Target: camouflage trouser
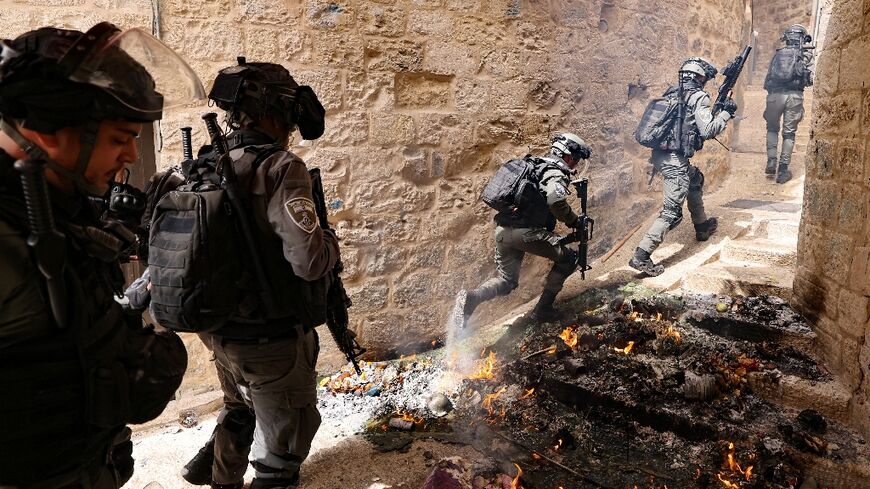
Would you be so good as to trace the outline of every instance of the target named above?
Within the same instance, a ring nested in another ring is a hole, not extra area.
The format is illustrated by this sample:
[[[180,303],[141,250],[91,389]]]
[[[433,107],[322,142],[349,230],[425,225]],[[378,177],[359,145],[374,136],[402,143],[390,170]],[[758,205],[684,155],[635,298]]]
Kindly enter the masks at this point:
[[[229,375],[239,395],[225,397],[226,408],[230,410],[253,409],[256,420],[250,457],[258,478],[291,478],[297,473],[301,464],[308,455],[312,441],[321,421],[316,405],[316,363],[319,352],[319,344],[316,331],[303,332],[301,325],[295,327],[297,336],[260,342],[255,339],[243,342],[225,339],[215,335],[200,335],[215,355],[215,360]],[[220,443],[215,439],[215,477],[219,472]],[[238,460],[239,451],[234,451],[231,458]],[[294,327],[288,325],[288,330],[292,331]]]
[[[566,280],[576,268],[576,253],[568,247],[557,243],[561,237],[542,228],[515,228],[496,226],[496,244],[495,261],[497,266],[498,276],[488,280],[471,292],[482,302],[500,295],[507,295],[518,286],[521,266],[525,253],[529,253],[546,258],[555,262],[547,276],[544,291],[556,294],[561,290]]]
[[[769,159],[776,159],[780,127],[782,125],[782,147],[778,162],[782,165],[789,165],[794,147],[796,131],[804,115],[803,98],[803,91],[770,92],[767,97],[764,118],[767,123],[767,154]]]
[[[650,254],[663,242],[667,233],[678,225],[682,220],[684,202],[688,202],[688,207],[693,224],[701,224],[707,220],[703,200],[703,193],[704,175],[698,168],[690,164],[689,159],[672,152],[654,152],[650,160],[657,170],[663,175],[664,185],[663,192],[664,196],[662,209],[659,215],[638,246]]]

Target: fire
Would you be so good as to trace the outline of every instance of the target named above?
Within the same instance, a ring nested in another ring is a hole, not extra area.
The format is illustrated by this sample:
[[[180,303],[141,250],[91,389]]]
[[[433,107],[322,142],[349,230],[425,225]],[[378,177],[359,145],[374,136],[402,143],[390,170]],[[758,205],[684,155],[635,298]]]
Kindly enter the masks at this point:
[[[673,325],[669,325],[665,332],[665,335],[668,336],[673,337],[676,343],[679,344],[681,341],[681,334],[675,329]]]
[[[573,349],[577,346],[579,339],[577,334],[572,326],[568,326],[565,330],[560,333],[559,336],[565,343],[568,346]]]
[[[522,400],[530,397],[534,394],[535,388],[531,388],[531,389],[526,390],[524,394],[520,397],[519,396],[519,400]]]
[[[552,450],[557,451],[561,448],[563,444],[563,440],[560,438],[554,446]]]
[[[750,466],[745,469],[741,467],[740,463],[735,460],[735,447],[733,442],[729,442],[725,461],[722,466],[727,466],[731,473],[740,477],[747,481],[751,481],[753,466]],[[717,477],[723,484],[726,489],[739,489],[739,485],[723,478],[723,472],[718,472]]]
[[[557,347],[556,345],[552,345],[547,351],[547,354],[555,354],[557,351]]]
[[[415,424],[423,424],[425,420],[423,417],[419,417],[415,416],[409,412],[404,411],[400,409],[397,409],[393,416],[398,417],[403,421],[412,422]]]
[[[657,312],[656,315],[656,321],[661,321],[662,315],[660,312]]]
[[[626,354],[624,355],[628,355],[631,350],[633,349],[635,342],[636,341],[630,341],[626,344],[628,345],[624,348],[620,348],[616,347],[612,348],[617,352],[620,352]]]
[[[502,386],[499,390],[494,393],[488,394],[485,397],[482,403],[482,407],[486,408],[491,416],[494,410],[493,409],[492,404],[495,399],[499,398],[501,394],[505,392],[507,389],[506,387]]]
[[[496,362],[496,356],[494,352],[490,351],[488,358],[483,361],[481,366],[478,371],[471,375],[468,379],[479,379],[490,380],[494,378],[494,370]]]
[[[512,481],[511,484],[510,489],[523,489],[522,485],[520,483],[520,479],[523,473],[523,472],[519,465],[515,463],[514,462],[515,467],[516,467],[518,472],[516,476]]]

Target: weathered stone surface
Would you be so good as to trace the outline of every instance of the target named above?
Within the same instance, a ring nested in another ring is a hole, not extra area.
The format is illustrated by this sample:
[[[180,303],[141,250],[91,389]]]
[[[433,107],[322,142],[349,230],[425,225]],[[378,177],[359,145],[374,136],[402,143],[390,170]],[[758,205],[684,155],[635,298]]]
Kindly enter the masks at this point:
[[[373,4],[362,6],[359,10],[358,19],[358,23],[361,27],[363,32],[368,35],[372,35],[390,37],[397,37],[403,35],[405,31],[406,17],[404,8],[393,5],[388,6]]]
[[[426,72],[441,75],[472,75],[476,74],[480,66],[480,62],[479,55],[462,44],[451,42],[430,41],[427,45],[424,55],[422,69]]]
[[[854,338],[862,337],[864,334],[865,326],[870,316],[870,297],[860,294],[855,293],[848,289],[842,289],[839,295],[839,299],[837,305],[839,312],[839,321],[844,332]]]
[[[395,85],[396,107],[401,108],[423,108],[430,107],[440,110],[451,110],[454,104],[453,100],[452,77],[423,74],[400,73],[396,77]]]
[[[331,146],[344,147],[356,145],[366,140],[368,136],[368,116],[363,112],[343,112],[329,119],[327,123],[325,132],[319,142],[326,146]]]
[[[315,28],[324,29],[336,29],[348,26],[353,24],[355,17],[353,8],[349,2],[341,2],[322,0],[309,0],[306,4],[304,11],[307,24]]]
[[[373,113],[370,117],[370,136],[372,144],[384,146],[391,146],[405,144],[414,140],[415,135],[414,118],[408,115],[383,112],[385,113]]]
[[[364,286],[356,286],[347,290],[353,304],[353,308],[355,313],[365,312],[364,313],[379,311],[388,305],[390,288],[387,279],[375,279],[368,281]]]
[[[296,1],[278,0],[235,0],[235,19],[240,22],[244,22],[279,25],[286,29],[294,28],[297,25],[302,12],[301,6]]]
[[[307,42],[307,36],[304,32],[294,29],[285,29],[278,27],[252,27],[246,33],[246,49],[244,54],[249,62],[276,62],[293,61],[305,49]],[[323,101],[323,95],[318,91],[318,95]],[[291,73],[295,77],[298,73]]]
[[[371,71],[412,72],[420,71],[422,65],[423,51],[422,43],[406,40],[369,40],[365,46],[366,67]]]
[[[848,184],[843,187],[840,199],[839,219],[838,220],[839,229],[847,233],[853,234],[858,233],[862,230],[867,220],[865,205],[866,198],[865,191],[862,187],[852,184]]]

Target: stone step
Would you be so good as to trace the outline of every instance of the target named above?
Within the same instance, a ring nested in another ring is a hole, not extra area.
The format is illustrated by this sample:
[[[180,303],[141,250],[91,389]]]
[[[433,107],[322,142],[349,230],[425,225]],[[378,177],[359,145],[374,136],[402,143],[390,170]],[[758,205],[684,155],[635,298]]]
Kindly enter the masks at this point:
[[[799,221],[787,220],[776,220],[763,221],[761,228],[767,239],[776,240],[781,240],[785,243],[794,244],[796,248],[799,232]]]
[[[771,377],[763,372],[754,372],[747,375],[748,383],[753,392],[772,402],[779,403],[796,410],[813,409],[819,412],[827,418],[835,420],[841,423],[849,423],[849,402],[852,395],[847,388],[835,380],[824,380],[814,381],[791,375],[783,375],[779,377]]]
[[[794,267],[796,260],[796,247],[792,244],[787,244],[774,240],[762,238],[758,239],[742,239],[729,242],[722,250],[721,261],[728,264],[751,264],[784,268],[791,271]]]
[[[794,274],[791,270],[778,267],[774,267],[740,264],[727,264],[720,261],[702,266],[683,276],[681,280],[681,288],[688,292],[750,296],[759,295],[776,295],[788,300],[791,295]]]

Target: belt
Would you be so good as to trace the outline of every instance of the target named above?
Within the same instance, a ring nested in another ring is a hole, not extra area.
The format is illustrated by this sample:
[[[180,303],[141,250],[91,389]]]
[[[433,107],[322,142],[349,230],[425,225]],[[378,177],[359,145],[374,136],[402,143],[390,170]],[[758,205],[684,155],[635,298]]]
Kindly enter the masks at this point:
[[[283,341],[298,338],[302,335],[307,334],[312,328],[297,324],[290,329],[275,335],[252,337],[229,337],[221,336],[220,341],[222,345],[230,344],[245,345],[260,345]]]

